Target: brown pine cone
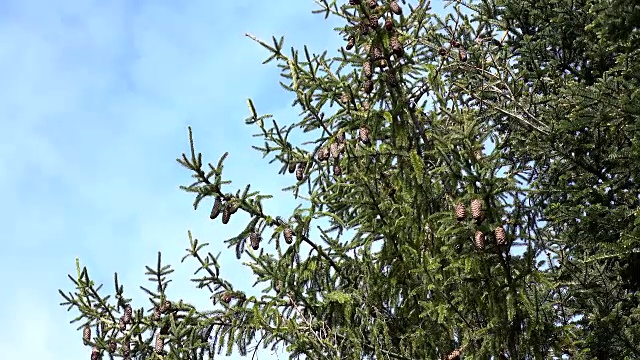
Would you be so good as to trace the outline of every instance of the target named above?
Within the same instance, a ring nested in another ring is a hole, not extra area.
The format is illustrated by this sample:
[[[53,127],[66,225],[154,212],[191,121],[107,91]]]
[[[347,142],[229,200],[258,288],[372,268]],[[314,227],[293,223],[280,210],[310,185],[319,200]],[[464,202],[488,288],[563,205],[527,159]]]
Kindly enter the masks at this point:
[[[484,250],[485,248],[485,236],[483,232],[478,230],[479,231],[476,231],[474,238],[474,244],[477,250]]]
[[[218,196],[216,196],[210,215],[210,219],[212,219],[212,220],[218,217],[220,213],[222,204],[222,201],[220,197]]]
[[[125,307],[124,316],[124,320],[126,324],[130,324],[132,321],[133,310],[130,304],[127,304]]]
[[[503,227],[501,226],[495,228],[494,233],[496,241],[497,246],[502,246],[507,245],[507,242],[506,233]]]
[[[302,181],[304,177],[305,165],[303,162],[299,162],[297,167],[296,170],[296,177],[297,181]]]
[[[337,164],[336,163],[333,167],[333,175],[337,177],[342,175],[342,171],[341,167]]]
[[[384,25],[384,29],[388,31],[392,31],[394,27],[394,24],[392,19],[391,18],[387,18],[385,21]]]
[[[338,143],[333,142],[330,146],[330,156],[335,159],[338,159],[340,155],[340,148],[338,144]]]
[[[324,161],[328,159],[329,159],[330,153],[329,149],[325,146],[321,148],[320,148],[317,153],[317,157],[318,161]]]
[[[83,330],[83,341],[84,345],[88,345],[91,340],[91,329],[89,325],[85,325],[84,329]]]
[[[461,351],[460,349],[456,349],[454,350],[446,356],[446,360],[460,360],[461,355]]]
[[[373,29],[377,29],[379,26],[379,17],[375,14],[371,14],[368,19],[369,21],[369,26]]]
[[[165,300],[160,306],[159,309],[162,314],[164,314],[168,313],[171,309],[171,303],[169,300]]]
[[[366,94],[371,94],[373,91],[373,81],[371,80],[366,80],[364,84],[363,89]]]
[[[466,62],[468,58],[466,49],[461,48],[458,50],[459,60],[462,62]]]
[[[393,53],[399,56],[403,54],[404,51],[402,46],[397,36],[392,36],[390,39],[390,44]]]
[[[466,208],[464,204],[460,203],[457,203],[455,207],[455,216],[457,221],[462,221],[465,219],[466,215]]]
[[[117,344],[114,340],[110,340],[108,344],[108,350],[110,354],[114,354],[116,352],[117,348]]]
[[[283,232],[285,241],[287,244],[291,244],[293,241],[293,230],[290,228],[285,228]]]
[[[164,346],[164,340],[161,335],[157,335],[155,344],[154,349],[155,353],[160,354],[162,353]]]
[[[483,217],[483,210],[482,201],[479,199],[476,199],[472,200],[471,205],[470,204],[472,218],[477,221],[481,221]]]
[[[224,224],[228,224],[230,220],[231,214],[231,212],[228,206],[225,206],[222,212],[222,223]]]
[[[385,59],[384,53],[380,47],[376,46],[375,45],[372,49],[372,59],[375,61],[377,61]]]
[[[222,301],[228,304],[231,300],[232,298],[231,294],[227,292],[228,293],[224,293],[221,298]]]
[[[371,79],[373,74],[371,62],[367,61],[363,64],[363,68],[362,72],[365,78],[367,79]]]
[[[259,248],[260,241],[260,237],[257,233],[253,232],[250,235],[250,244],[253,250],[258,250]]]
[[[393,0],[395,1],[391,1],[390,6],[389,4],[391,12],[396,15],[400,15],[402,14],[402,10],[397,1]]]
[[[361,127],[358,132],[359,140],[363,143],[368,145],[371,143],[370,134],[368,128],[364,127]]]
[[[131,342],[127,339],[124,339],[122,344],[121,345],[121,353],[123,358],[125,359],[129,359],[131,354],[130,343]]]
[[[355,38],[354,36],[350,36],[347,41],[346,50],[351,50],[355,45]]]
[[[91,356],[90,355],[91,360],[98,360],[100,358],[100,354],[98,348],[94,346],[92,349]]]

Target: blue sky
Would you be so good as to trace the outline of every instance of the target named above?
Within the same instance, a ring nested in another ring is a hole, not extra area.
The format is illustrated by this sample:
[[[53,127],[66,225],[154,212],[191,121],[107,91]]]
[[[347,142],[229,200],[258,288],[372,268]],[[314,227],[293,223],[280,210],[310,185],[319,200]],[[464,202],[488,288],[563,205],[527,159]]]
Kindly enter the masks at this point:
[[[137,306],[149,307],[137,286],[145,282],[144,265],[153,264],[158,250],[180,270],[169,293],[206,305],[208,295],[194,290],[186,280],[195,264],[178,265],[188,243],[187,232],[190,228],[199,239],[216,243],[231,236],[243,225],[240,217],[226,227],[208,221],[208,209],[193,212],[192,197],[177,188],[190,182],[189,173],[174,161],[187,147],[187,125],[193,125],[198,147],[212,163],[226,150],[230,153],[225,174],[240,187],[250,181],[267,193],[275,193],[290,181],[277,175],[262,176],[276,171],[250,148],[254,131],[242,122],[248,115],[245,98],[252,97],[261,113],[272,113],[284,120],[298,113],[290,107],[291,97],[278,86],[278,69],[273,65],[260,65],[268,52],[244,36],[245,31],[268,40],[273,35],[286,35],[286,44],[300,47],[307,42],[315,52],[337,49],[343,42],[331,29],[340,24],[309,12],[315,7],[312,1],[189,0],[179,1],[0,0],[0,197],[2,204],[0,211],[0,279],[2,283],[0,317],[0,357],[4,359],[88,359],[89,349],[82,346],[79,332],[68,322],[74,314],[59,306],[58,288],[72,290],[66,274],[74,272],[74,259],[79,256],[95,280],[111,290],[113,271],[119,271],[122,282]],[[231,253],[222,259],[223,273],[233,282],[248,283],[247,273]],[[266,210],[285,215],[292,202],[267,202]],[[268,349],[260,352],[262,359],[275,358]]]

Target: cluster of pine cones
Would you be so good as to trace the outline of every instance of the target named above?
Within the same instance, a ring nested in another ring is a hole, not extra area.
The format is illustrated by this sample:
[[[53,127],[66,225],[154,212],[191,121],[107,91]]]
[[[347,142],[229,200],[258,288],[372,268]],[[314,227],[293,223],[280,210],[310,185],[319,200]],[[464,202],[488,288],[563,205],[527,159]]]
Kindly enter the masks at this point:
[[[363,63],[362,74],[364,78],[363,91],[367,94],[371,94],[374,89],[374,83],[373,76],[375,67],[382,69],[387,69],[385,77],[389,86],[394,87],[398,86],[398,80],[394,72],[388,67],[390,59],[383,49],[386,45],[378,39],[385,38],[383,37],[374,36],[376,32],[381,31],[379,21],[381,17],[386,17],[382,29],[388,33],[388,45],[390,52],[397,59],[401,58],[404,54],[404,49],[395,30],[395,26],[393,15],[402,15],[402,9],[396,0],[391,0],[387,6],[379,6],[377,0],[367,0],[363,5],[361,0],[349,0],[350,5],[358,6],[363,14],[359,24],[357,34],[351,34],[347,40],[346,50],[350,50],[354,48],[356,44],[356,39],[363,43],[368,53],[368,59]],[[369,40],[365,37],[373,33]]]
[[[338,177],[344,173],[340,165],[340,161],[341,157],[345,151],[347,139],[344,130],[340,129],[333,138],[327,145],[320,147],[316,154],[317,160],[321,162],[333,159],[333,176]],[[356,139],[362,144],[367,145],[371,144],[370,130],[365,126],[361,126],[358,130]]]
[[[130,304],[126,304],[124,310],[124,314],[120,317],[118,327],[119,331],[123,333],[127,330],[127,327],[133,323],[133,310]],[[128,336],[124,335],[120,348],[120,354],[124,360],[131,358],[131,344]],[[154,320],[160,320],[162,315],[170,311],[171,307],[171,303],[165,300],[162,305],[154,307]],[[84,326],[82,337],[84,345],[89,345],[92,340],[91,328],[88,324]],[[161,354],[164,347],[164,341],[161,334],[164,333],[160,330],[160,334],[157,335],[154,350],[156,353]],[[108,340],[106,349],[109,354],[113,356],[117,350],[117,343],[112,339]],[[100,351],[97,346],[93,346],[91,353],[91,360],[96,360],[100,359],[101,355]],[[103,325],[101,332],[105,331]]]
[[[262,241],[262,237],[258,232],[254,231],[249,234],[249,243],[253,250],[257,250],[260,248],[260,244]],[[288,227],[284,229],[282,233],[285,241],[289,245],[293,243],[293,241],[294,231],[289,227]]]
[[[482,200],[478,199],[473,199],[470,204],[471,216],[475,223],[479,225],[485,219]],[[504,248],[507,244],[507,237],[503,226],[499,226],[494,229],[494,237],[499,248]],[[485,234],[480,230],[476,230],[474,237],[474,244],[477,250],[484,250],[486,245],[485,240]],[[467,215],[466,206],[462,203],[455,204],[455,216],[457,221],[464,221]]]
[[[230,220],[231,215],[235,214],[239,208],[239,204],[236,199],[232,199],[223,203],[222,197],[218,196],[214,199],[214,204],[211,211],[210,215],[210,219],[216,219],[222,211],[222,223],[227,225]]]
[[[450,43],[450,48],[448,49],[444,47],[439,48],[438,53],[441,56],[446,56],[451,52],[451,48],[455,49],[457,50],[458,58],[461,62],[466,62],[468,58],[468,55],[466,50],[459,41],[455,40],[451,40]]]

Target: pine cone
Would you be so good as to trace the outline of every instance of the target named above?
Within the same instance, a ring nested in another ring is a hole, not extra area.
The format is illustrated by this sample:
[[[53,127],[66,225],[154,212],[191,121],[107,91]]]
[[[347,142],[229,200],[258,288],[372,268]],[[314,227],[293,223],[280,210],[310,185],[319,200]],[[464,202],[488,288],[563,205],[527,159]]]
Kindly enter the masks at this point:
[[[88,345],[91,340],[91,329],[89,325],[85,325],[84,329],[83,330],[83,341],[84,345]]]
[[[370,8],[373,9],[377,7],[377,5],[378,5],[376,0],[368,0],[368,2],[367,2]]]
[[[224,293],[221,298],[222,301],[228,304],[231,300],[232,298],[231,294],[227,292],[228,293]]]
[[[131,354],[130,346],[130,342],[128,339],[124,339],[122,344],[121,345],[121,352],[123,359],[129,359]]]
[[[501,226],[500,226],[495,228],[494,233],[497,245],[502,246],[507,245],[506,233],[503,227]]]
[[[162,314],[165,314],[171,310],[171,302],[167,300],[166,300],[160,305],[159,309]]]
[[[117,344],[114,340],[110,340],[108,344],[108,351],[110,354],[114,354],[115,353],[117,348]]]
[[[124,316],[123,316],[119,318],[119,327],[120,331],[125,331],[127,323],[126,324],[125,320]]]
[[[304,177],[305,165],[303,162],[299,162],[297,167],[296,170],[296,177],[297,181],[302,181],[303,177]]]
[[[457,203],[455,207],[455,216],[457,221],[462,221],[465,219],[466,215],[466,208],[464,204],[460,203]]]
[[[446,356],[446,360],[460,360],[461,353],[460,349],[456,349],[454,350]]]
[[[238,211],[240,204],[240,203],[237,199],[233,199],[228,202],[227,207],[229,208],[230,214],[234,214]]]
[[[361,127],[358,131],[358,136],[360,141],[365,144],[368,145],[370,144],[371,140],[370,138],[370,134],[368,128],[364,127]]]
[[[402,10],[397,1],[393,0],[395,1],[391,1],[390,6],[389,4],[391,12],[396,15],[400,15],[402,14]]]
[[[459,59],[460,61],[465,62],[466,62],[468,58],[467,53],[468,52],[464,49],[460,48],[458,51]]]
[[[481,221],[483,216],[483,212],[482,201],[478,199],[474,199],[473,201],[472,199],[471,205],[470,205],[472,218],[477,221]]]
[[[328,159],[329,159],[330,153],[329,149],[325,146],[318,150],[317,157],[318,161],[324,161]]]
[[[290,228],[285,228],[283,232],[285,241],[287,244],[291,244],[293,241],[293,230]]]
[[[365,35],[369,34],[370,30],[370,23],[368,19],[365,19],[359,23],[360,33],[363,35]]]
[[[130,304],[127,304],[125,307],[124,316],[124,320],[126,324],[130,324],[132,321],[133,310]]]
[[[217,196],[214,201],[214,202],[210,215],[210,219],[214,219],[217,218],[220,213],[222,202],[221,198]]]
[[[384,53],[380,47],[376,46],[372,48],[372,57],[374,61],[377,61],[385,59]]]
[[[364,83],[363,89],[366,94],[371,94],[373,90],[373,81],[371,80],[366,80]]]
[[[379,17],[375,14],[371,14],[368,19],[369,21],[369,26],[373,29],[377,29],[379,26]]]
[[[349,36],[347,41],[346,50],[351,50],[355,45],[355,37],[353,36]]]
[[[461,44],[461,43],[455,40],[452,40],[451,42],[451,46],[454,48],[460,48]]]
[[[349,3],[351,5],[357,5],[361,4],[361,0],[350,0]]]
[[[222,212],[222,223],[224,224],[228,224],[230,220],[231,215],[230,208],[229,210],[228,206],[225,206]]]
[[[250,235],[250,244],[253,250],[257,250],[259,249],[260,237],[257,233],[253,232]]]
[[[384,29],[388,31],[392,31],[394,27],[394,24],[392,19],[391,18],[387,18],[385,21],[384,25]]]
[[[478,230],[479,231],[476,231],[474,238],[474,244],[477,250],[484,250],[485,248],[485,236],[483,232]]]
[[[345,93],[343,92],[341,95],[340,99],[340,103],[344,104],[342,105],[347,105],[350,101],[349,96]]]
[[[154,306],[153,317],[153,319],[157,321],[161,319],[162,315],[162,312],[159,306]]]
[[[274,289],[278,295],[282,290],[282,282],[280,281],[278,281],[275,286]]]
[[[386,79],[389,85],[394,88],[398,86],[398,82],[396,77],[393,73],[389,72],[387,72],[386,77]]]
[[[338,144],[342,144],[346,141],[344,129],[340,129],[337,134],[336,137],[336,141]]]
[[[341,167],[337,164],[336,163],[333,167],[333,175],[337,177],[342,175],[342,171]]]
[[[98,348],[94,346],[92,349],[91,356],[90,355],[91,360],[98,360],[100,358],[100,354]]]
[[[339,159],[340,153],[340,149],[338,144],[334,142],[330,146],[330,156],[335,159]]]
[[[447,53],[447,49],[443,48],[445,47],[440,47],[438,50],[438,54],[441,56],[445,56]]]
[[[288,165],[288,172],[290,173],[294,173],[294,172],[296,168],[297,163],[293,161],[290,161]]]
[[[365,61],[363,65],[363,69],[362,71],[365,78],[370,79],[372,78],[372,74],[373,74],[372,70],[372,66],[370,62],[369,61]]]
[[[399,56],[403,54],[403,48],[400,42],[397,37],[398,36],[392,36],[390,39],[390,44],[393,53]]]
[[[156,353],[157,354],[161,354],[163,350],[164,346],[164,341],[161,335],[157,335],[155,345],[154,350]]]

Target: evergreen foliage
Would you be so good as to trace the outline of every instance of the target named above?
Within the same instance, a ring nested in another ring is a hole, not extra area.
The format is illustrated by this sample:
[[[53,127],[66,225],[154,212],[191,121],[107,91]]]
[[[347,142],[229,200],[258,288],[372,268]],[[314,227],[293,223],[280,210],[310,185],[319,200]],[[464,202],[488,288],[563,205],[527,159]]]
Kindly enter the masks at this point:
[[[344,18],[344,47],[334,54],[313,54],[307,49],[286,51],[283,38],[267,43],[250,35],[281,68],[282,87],[291,92],[301,119],[287,124],[262,114],[250,99],[247,124],[255,127],[264,145],[255,149],[281,167],[280,174],[292,177],[288,190],[300,204],[290,216],[264,213],[263,203],[272,197],[246,187],[236,188],[224,177],[225,153],[216,164],[205,163],[189,128],[190,150],[177,161],[193,174],[195,182],[182,188],[195,196],[194,209],[213,203],[209,218],[224,225],[240,210],[251,217],[243,231],[225,242],[239,259],[246,256],[264,294],[253,297],[225,279],[211,246],[189,235],[190,245],[185,258],[197,262],[196,286],[210,292],[215,306],[198,310],[185,299],[173,298],[167,288],[172,268],[161,261],[146,270],[156,288],[148,289],[152,310],[130,303],[116,275],[114,300],[90,279],[87,269],[77,264],[74,292],[61,292],[66,305],[80,313],[76,319],[94,358],[101,356],[144,359],[201,359],[218,354],[249,354],[251,343],[266,347],[284,345],[292,358],[329,359],[544,359],[568,356],[575,359],[640,358],[639,254],[640,88],[640,5],[631,0],[497,0],[448,2],[446,17],[435,14],[428,1],[320,1],[318,13]]]

